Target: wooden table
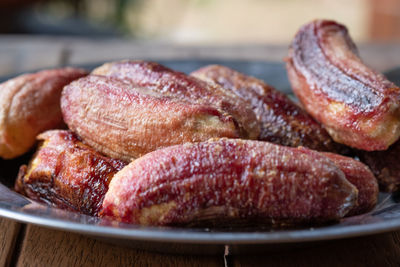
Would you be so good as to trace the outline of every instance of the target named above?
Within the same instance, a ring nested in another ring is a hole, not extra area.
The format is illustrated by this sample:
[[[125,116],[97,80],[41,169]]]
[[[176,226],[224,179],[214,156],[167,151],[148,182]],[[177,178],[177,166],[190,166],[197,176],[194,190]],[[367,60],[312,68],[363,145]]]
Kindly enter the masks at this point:
[[[292,251],[274,252],[267,252],[260,255],[244,255],[223,257],[225,255],[208,256],[170,255],[120,247],[101,242],[82,235],[48,229],[36,226],[22,224],[6,219],[0,219],[0,266],[112,266],[125,266],[129,265],[144,266],[152,265],[183,266],[286,266],[335,266],[339,265],[358,266],[400,266],[400,231],[372,236],[327,242],[314,247],[300,248]],[[207,59],[236,59],[281,61],[287,53],[287,46],[246,45],[238,46],[204,46],[200,47],[153,43],[142,43],[126,40],[91,40],[62,37],[2,36],[0,40],[0,76],[37,69],[65,65],[98,62],[125,58],[170,59],[200,58]],[[360,46],[361,54],[367,63],[379,70],[383,70],[400,65],[400,44],[369,44]]]

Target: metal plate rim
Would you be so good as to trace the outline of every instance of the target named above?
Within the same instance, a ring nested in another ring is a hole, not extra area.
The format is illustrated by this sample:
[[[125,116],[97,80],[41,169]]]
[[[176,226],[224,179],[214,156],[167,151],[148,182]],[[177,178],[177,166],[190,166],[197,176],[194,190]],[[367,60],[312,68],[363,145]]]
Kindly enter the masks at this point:
[[[347,238],[370,235],[394,231],[400,229],[400,218],[376,224],[364,225],[350,225],[345,227],[345,229],[329,229],[323,228],[311,230],[307,229],[270,232],[201,232],[191,231],[190,228],[166,229],[160,229],[145,227],[149,229],[125,229],[106,226],[90,225],[66,221],[58,219],[49,219],[22,213],[6,209],[0,207],[0,217],[6,218],[24,223],[60,230],[101,237],[107,237],[121,239],[161,242],[190,243],[197,244],[235,244],[239,245],[262,244],[277,244],[322,241],[333,240]]]

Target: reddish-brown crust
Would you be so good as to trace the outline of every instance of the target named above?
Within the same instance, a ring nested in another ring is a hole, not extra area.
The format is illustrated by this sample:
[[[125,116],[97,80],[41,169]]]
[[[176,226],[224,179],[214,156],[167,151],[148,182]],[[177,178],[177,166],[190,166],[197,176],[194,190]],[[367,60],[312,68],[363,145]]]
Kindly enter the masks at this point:
[[[345,27],[332,21],[316,20],[304,26],[300,29],[291,45],[287,62],[288,75],[294,91],[307,111],[315,118],[323,124],[335,141],[360,149],[371,151],[376,150],[384,150],[398,139],[400,132],[400,115],[399,106],[400,88],[391,83],[382,75],[365,66],[358,56],[356,47],[351,40]]]
[[[25,153],[34,145],[37,134],[43,131],[63,126],[62,117],[60,107],[60,97],[63,87],[70,82],[87,74],[84,70],[72,68],[64,68],[62,69],[46,70],[31,74],[22,75],[0,84],[0,157],[7,159],[15,158]]]
[[[381,189],[385,191],[392,192],[400,190],[400,165],[398,161],[400,157],[400,141],[398,141],[390,146],[388,150],[382,151],[375,151],[371,152],[363,151],[358,151],[358,155],[361,161],[368,165],[378,180]]]
[[[227,67],[218,65],[210,65],[195,71],[191,75],[206,81],[216,83],[229,90],[240,97],[248,101],[252,107],[260,124],[261,131],[258,139],[261,140],[292,147],[303,146],[316,150],[323,151],[336,151],[338,146],[333,141],[327,132],[309,115],[302,109],[294,103],[284,94],[262,81],[250,76],[245,75]]]
[[[255,139],[259,136],[260,129],[253,111],[244,100],[215,84],[210,84],[180,72],[174,71],[164,66],[154,62],[136,61],[122,61],[107,63],[93,71],[92,74],[111,76],[131,82],[135,86],[143,87],[163,95],[199,104],[210,105],[233,116],[237,122],[243,138]]]
[[[337,165],[345,175],[347,180],[357,188],[358,192],[358,198],[357,205],[345,216],[351,216],[365,213],[370,211],[377,205],[379,189],[377,180],[369,168],[365,165],[359,161],[352,158],[347,157],[332,153],[323,153],[323,155],[327,157]]]
[[[213,137],[226,137],[235,138],[240,137],[238,129],[232,117],[209,105],[195,104],[178,99],[168,97],[146,88],[136,87],[117,78],[93,75],[89,75],[72,83],[64,88],[61,100],[61,105],[64,119],[70,129],[77,133],[83,140],[97,150],[108,156],[125,160],[130,160],[162,147],[189,142],[203,141]]]
[[[81,212],[90,215],[97,215],[101,208],[105,193],[107,192],[109,183],[115,173],[124,167],[126,163],[122,161],[105,157],[83,143],[70,131],[58,130],[54,130],[43,133],[37,137],[42,143],[28,166],[23,165],[20,170],[15,186],[16,191],[38,201],[47,203],[60,208]]]
[[[135,160],[115,175],[103,203],[102,215],[124,222],[148,225],[165,225],[184,224],[203,221],[260,220],[265,223],[287,222],[285,223],[325,222],[341,218],[355,205],[357,198],[357,189],[346,180],[342,171],[331,161],[319,153],[314,151],[280,146],[265,142],[234,139],[221,139],[198,143],[179,145],[155,151]]]

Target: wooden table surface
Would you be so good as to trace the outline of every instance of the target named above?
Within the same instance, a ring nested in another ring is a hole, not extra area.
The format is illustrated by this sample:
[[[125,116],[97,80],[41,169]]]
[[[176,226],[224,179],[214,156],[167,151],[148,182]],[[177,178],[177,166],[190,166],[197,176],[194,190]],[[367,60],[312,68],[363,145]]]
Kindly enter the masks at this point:
[[[315,246],[288,251],[276,252],[266,252],[260,255],[233,255],[224,257],[224,255],[206,256],[176,255],[157,253],[111,245],[82,235],[27,225],[0,218],[0,266],[132,266],[237,266],[339,266],[400,266],[400,231],[366,237],[326,242]],[[97,62],[127,58],[152,59],[185,59],[189,58],[218,59],[235,59],[281,61],[286,56],[287,46],[250,45],[230,46],[188,46],[154,43],[140,43],[130,40],[91,40],[79,38],[63,37],[0,36],[0,76],[43,68],[48,68],[60,65],[68,65]],[[368,44],[360,46],[361,55],[368,64],[381,71],[400,65],[400,44]]]

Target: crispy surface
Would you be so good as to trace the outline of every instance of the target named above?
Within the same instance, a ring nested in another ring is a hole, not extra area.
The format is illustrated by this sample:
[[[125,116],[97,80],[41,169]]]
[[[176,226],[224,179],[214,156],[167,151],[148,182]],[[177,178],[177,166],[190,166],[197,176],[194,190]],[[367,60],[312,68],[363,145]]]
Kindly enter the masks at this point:
[[[124,167],[126,163],[122,161],[105,157],[91,148],[84,144],[71,131],[57,130],[48,131],[38,136],[38,139],[42,142],[38,150],[28,166],[22,165],[15,187],[16,191],[38,201],[47,203],[55,206],[61,208],[79,212],[90,215],[97,215],[102,205],[105,193],[107,192],[109,183],[115,173]]]
[[[392,192],[400,190],[400,165],[398,161],[400,156],[400,141],[398,141],[392,145],[385,151],[375,151],[371,152],[363,151],[358,151],[358,155],[361,161],[368,165],[378,180],[381,189],[385,191]]]
[[[260,140],[293,147],[302,146],[321,151],[336,151],[337,147],[325,129],[303,110],[289,99],[286,95],[260,80],[243,74],[227,67],[218,65],[210,65],[195,71],[191,75],[206,81],[216,83],[249,102],[260,124],[261,131],[258,139]]]
[[[214,221],[225,222],[233,220],[260,220],[265,224],[283,221],[287,223],[322,222],[340,219],[354,206],[357,200],[357,189],[346,180],[342,171],[329,159],[314,151],[280,146],[265,142],[224,138],[218,140],[174,146],[152,152],[134,161],[116,174],[105,197],[101,214],[123,222],[147,225],[172,225],[206,221]]]
[[[64,88],[61,100],[61,105],[64,119],[70,129],[77,133],[83,140],[97,150],[111,157],[122,159],[127,161],[163,147],[182,143],[203,141],[213,137],[228,137],[235,138],[240,137],[239,130],[233,118],[210,105],[196,104],[182,100],[165,96],[147,88],[133,86],[117,78],[93,75],[89,75],[72,83]]]
[[[63,125],[59,102],[62,89],[65,85],[78,78],[87,74],[84,70],[71,68],[47,70],[32,74],[25,74],[9,80],[0,85],[0,157],[7,159],[15,158],[25,153],[34,145],[36,136],[42,131],[62,126]]]
[[[337,165],[345,175],[346,179],[357,188],[358,192],[358,198],[357,205],[351,210],[349,212],[346,216],[351,216],[365,213],[370,211],[376,206],[378,199],[378,195],[379,191],[378,184],[377,180],[374,175],[368,167],[359,161],[349,157],[347,157],[332,153],[323,153],[323,155],[327,157]]]
[[[400,115],[399,106],[400,88],[389,81],[382,75],[365,66],[358,56],[358,52],[345,27],[332,21],[316,20],[302,27],[296,35],[291,45],[287,62],[288,73],[293,89],[305,108],[310,114],[324,125],[334,140],[352,147],[369,151],[376,150],[384,150],[398,139],[400,132]]]
[[[141,61],[120,61],[116,62],[107,63],[93,71],[92,74],[103,75],[119,78],[132,83],[135,87],[139,86],[164,95],[198,104],[211,105],[216,108],[231,115],[236,121],[241,132],[240,134],[242,138],[256,139],[260,133],[260,128],[256,120],[256,116],[248,104],[243,99],[215,84],[210,84],[180,72],[174,71],[157,63]]]

